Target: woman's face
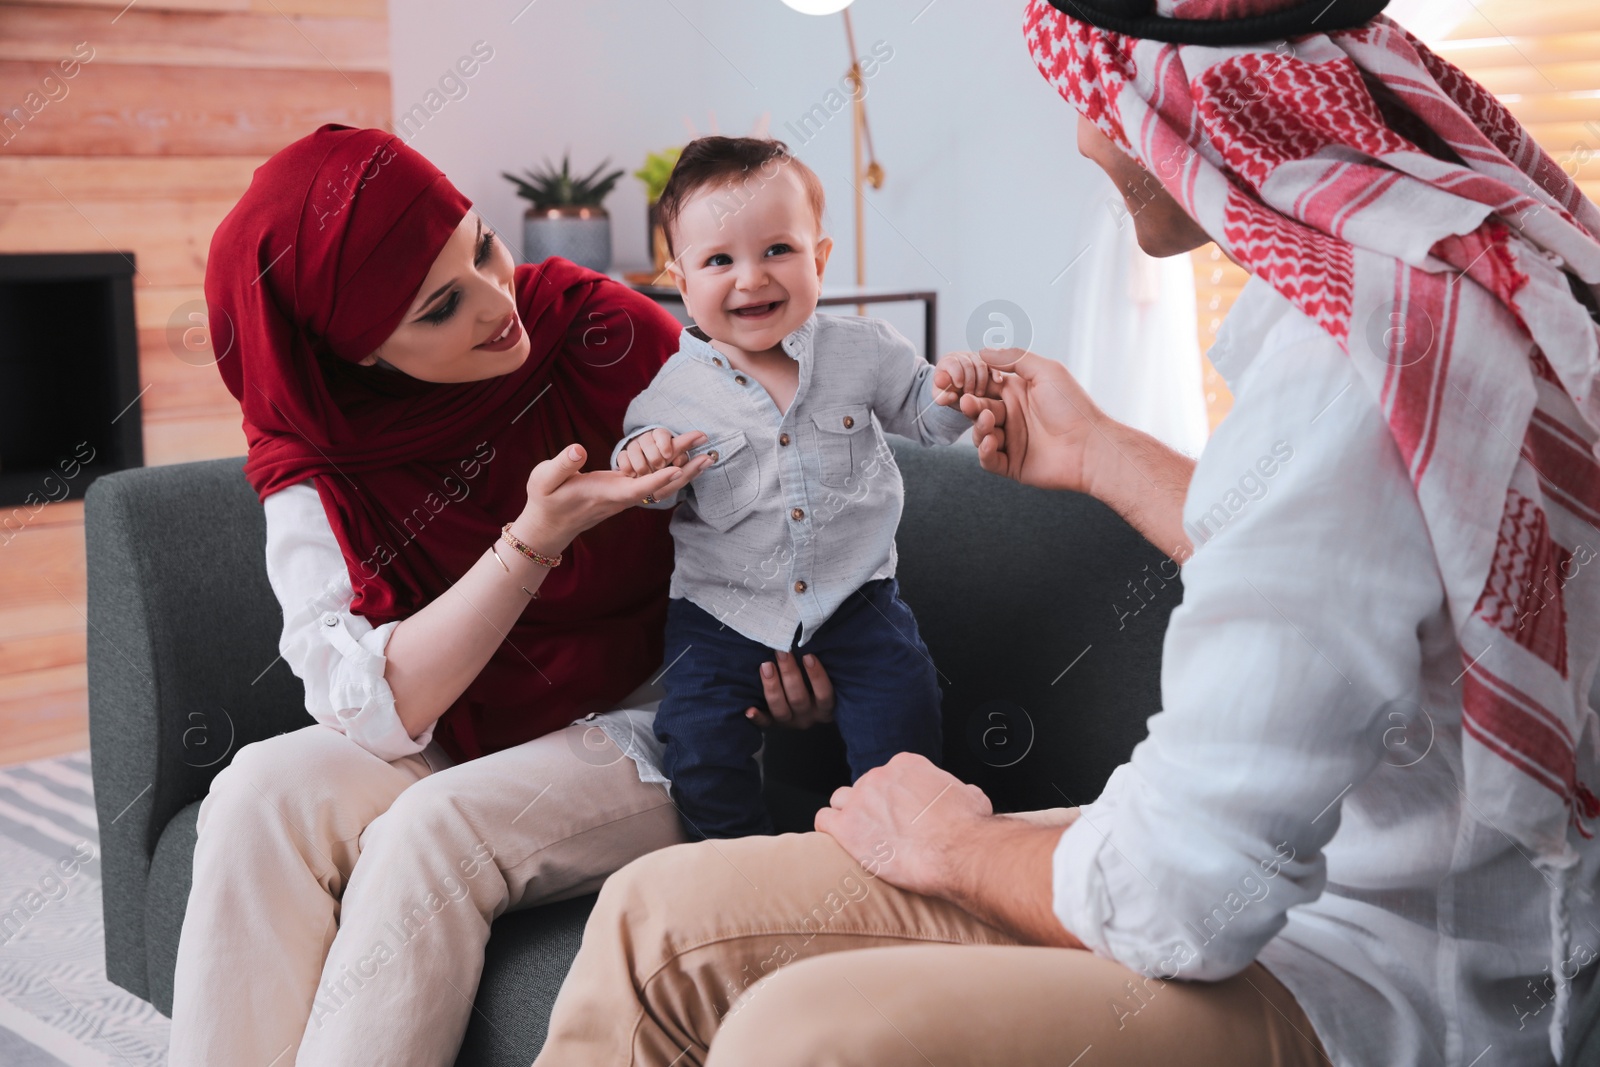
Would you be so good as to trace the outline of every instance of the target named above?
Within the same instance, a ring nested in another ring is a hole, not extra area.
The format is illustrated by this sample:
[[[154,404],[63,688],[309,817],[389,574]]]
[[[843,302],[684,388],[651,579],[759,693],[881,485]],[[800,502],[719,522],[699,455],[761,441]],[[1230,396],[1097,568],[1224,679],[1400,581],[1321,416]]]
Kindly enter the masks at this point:
[[[478,213],[469,211],[439,254],[394,333],[360,363],[369,366],[381,359],[396,369],[420,380],[443,383],[476,381],[506,374],[520,366],[530,353],[530,343],[516,309],[514,293],[514,262],[508,248],[483,222]]]
[[[1121,195],[1133,220],[1138,244],[1150,257],[1167,257],[1191,251],[1210,242],[1211,238],[1149,171],[1137,160],[1131,157],[1091,122],[1080,115],[1078,122],[1078,148],[1081,155],[1095,163],[1109,176]]]

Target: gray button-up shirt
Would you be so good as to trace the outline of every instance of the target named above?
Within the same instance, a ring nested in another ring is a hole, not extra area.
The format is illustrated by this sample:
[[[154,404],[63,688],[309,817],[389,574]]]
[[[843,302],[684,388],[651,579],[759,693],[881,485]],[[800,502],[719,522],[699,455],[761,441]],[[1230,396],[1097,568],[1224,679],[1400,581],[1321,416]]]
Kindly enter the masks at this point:
[[[681,503],[671,522],[677,555],[669,595],[686,598],[745,636],[779,651],[807,641],[842,602],[866,581],[894,575],[897,559],[894,540],[903,504],[902,480],[882,430],[926,444],[955,442],[972,424],[960,411],[934,403],[933,371],[908,340],[887,323],[865,318],[814,314],[780,344],[799,365],[798,388],[788,410],[781,412],[759,381],[736,370],[694,327],[683,331],[679,348],[626,411],[623,439],[612,452],[612,467],[629,439],[662,426],[677,434],[700,429],[709,439],[688,454],[715,453],[715,461],[688,486],[654,506],[664,508]]]

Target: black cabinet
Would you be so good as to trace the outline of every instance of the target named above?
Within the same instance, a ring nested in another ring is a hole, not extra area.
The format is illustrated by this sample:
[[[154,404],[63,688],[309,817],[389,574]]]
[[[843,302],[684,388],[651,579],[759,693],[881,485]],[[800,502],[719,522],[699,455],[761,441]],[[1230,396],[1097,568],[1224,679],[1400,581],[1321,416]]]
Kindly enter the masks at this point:
[[[89,484],[102,474],[143,464],[137,341],[133,295],[134,258],[131,253],[0,254],[0,541],[46,503],[82,497]]]

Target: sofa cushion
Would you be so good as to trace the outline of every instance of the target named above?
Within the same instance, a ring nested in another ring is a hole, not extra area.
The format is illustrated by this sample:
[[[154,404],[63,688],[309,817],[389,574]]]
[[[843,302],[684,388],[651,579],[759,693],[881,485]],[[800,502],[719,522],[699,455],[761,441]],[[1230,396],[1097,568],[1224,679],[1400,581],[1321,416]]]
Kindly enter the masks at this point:
[[[597,897],[589,895],[503,915],[494,922],[485,955],[484,969],[473,1012],[457,1063],[461,1064],[527,1067],[543,1046],[555,997],[578,950],[584,925]]]

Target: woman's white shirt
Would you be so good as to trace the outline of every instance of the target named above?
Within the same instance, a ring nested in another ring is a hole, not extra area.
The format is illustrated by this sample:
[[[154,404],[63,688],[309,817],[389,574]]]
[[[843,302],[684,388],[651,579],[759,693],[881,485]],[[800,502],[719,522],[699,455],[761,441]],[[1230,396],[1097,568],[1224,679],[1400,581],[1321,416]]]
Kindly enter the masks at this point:
[[[314,483],[308,479],[265,497],[267,575],[285,616],[278,650],[291,671],[304,682],[307,710],[317,721],[336,729],[386,762],[428,749],[431,764],[442,754],[432,740],[433,724],[414,737],[409,735],[398,715],[393,694],[385,678],[385,648],[398,620],[377,626],[352,611],[353,589],[344,559]],[[644,683],[614,710],[583,719],[598,728],[635,762],[642,781],[666,783],[660,771],[661,746],[653,734],[653,716],[662,693],[658,684]],[[602,759],[603,741],[585,735],[577,742]]]
[[[1460,686],[1462,662],[1422,513],[1381,411],[1356,375],[1349,355],[1269,285],[1252,279],[1230,314],[1210,356],[1235,393],[1235,403],[1201,456],[1186,498],[1183,520],[1197,551],[1183,566],[1183,602],[1171,615],[1164,647],[1161,710],[1149,721],[1149,735],[1061,839],[1054,854],[1054,912],[1091,950],[1149,975],[1194,979],[1228,978],[1257,958],[1295,994],[1337,1064],[1472,1064],[1492,1046],[1488,1063],[1545,1063],[1552,1006],[1533,987],[1550,963],[1549,892],[1540,874],[1501,833],[1474,816],[1462,788]],[[1600,912],[1592,901],[1572,905],[1571,927],[1577,965],[1600,955]],[[1600,853],[1584,844],[1581,885],[1594,887]],[[1142,999],[1111,1007],[1131,1027]]]

